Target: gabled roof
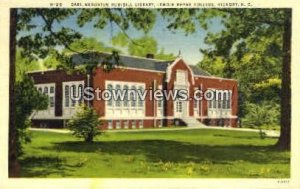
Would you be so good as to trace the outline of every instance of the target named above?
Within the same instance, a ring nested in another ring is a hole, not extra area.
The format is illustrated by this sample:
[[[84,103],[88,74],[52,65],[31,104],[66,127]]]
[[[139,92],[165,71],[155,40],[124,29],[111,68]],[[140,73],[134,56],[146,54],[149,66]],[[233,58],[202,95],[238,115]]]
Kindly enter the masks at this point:
[[[207,77],[212,76],[210,74],[202,70],[202,69],[195,65],[189,65],[190,69],[191,68],[194,73],[194,75],[203,76],[209,76]]]
[[[143,69],[147,70],[158,71],[166,72],[168,66],[174,62],[176,60],[167,61],[148,58],[139,57],[135,56],[130,56],[120,55],[119,53],[120,62],[123,66],[131,68]],[[72,58],[73,62],[78,65],[88,61],[90,59],[78,54],[74,54]],[[93,60],[95,58],[99,59],[99,63],[104,60],[104,58],[112,54],[106,53],[91,52],[87,54],[90,54]],[[212,76],[198,67],[192,65],[188,65],[192,70],[194,73],[194,75],[205,76]],[[116,64],[116,62],[111,62],[112,64]]]

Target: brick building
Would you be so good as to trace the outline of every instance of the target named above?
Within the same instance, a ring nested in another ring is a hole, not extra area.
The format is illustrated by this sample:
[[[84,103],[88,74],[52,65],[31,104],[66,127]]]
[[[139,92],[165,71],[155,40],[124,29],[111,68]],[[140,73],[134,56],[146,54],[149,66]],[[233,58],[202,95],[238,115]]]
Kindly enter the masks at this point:
[[[47,110],[39,111],[34,112],[31,117],[33,124],[37,127],[64,127],[67,120],[71,118],[75,111],[76,105],[84,101],[82,98],[78,100],[74,100],[70,98],[72,92],[80,91],[79,94],[83,96],[83,88],[89,86],[96,88],[112,90],[152,90],[157,89],[171,91],[178,89],[183,89],[187,91],[188,96],[188,100],[182,101],[177,99],[169,100],[153,100],[152,94],[147,93],[145,100],[128,98],[122,101],[113,99],[107,101],[95,99],[90,103],[99,115],[101,119],[105,120],[103,127],[106,129],[121,129],[161,127],[175,125],[184,125],[188,126],[203,125],[226,126],[237,127],[237,121],[238,104],[237,84],[236,80],[217,77],[212,76],[195,66],[189,65],[180,57],[173,61],[163,61],[155,59],[150,55],[145,58],[120,55],[120,61],[122,65],[109,72],[105,72],[102,67],[96,68],[92,75],[78,73],[68,74],[62,70],[56,70],[36,71],[28,73],[33,79],[37,88],[42,92],[49,96],[49,106]],[[230,91],[230,98],[221,100],[195,100],[193,97],[194,91],[199,90],[205,91],[209,89],[213,91],[219,89]],[[73,58],[74,64],[78,65],[86,61],[80,56],[76,54]],[[96,61],[101,62],[101,57],[108,56],[106,53],[98,53]]]

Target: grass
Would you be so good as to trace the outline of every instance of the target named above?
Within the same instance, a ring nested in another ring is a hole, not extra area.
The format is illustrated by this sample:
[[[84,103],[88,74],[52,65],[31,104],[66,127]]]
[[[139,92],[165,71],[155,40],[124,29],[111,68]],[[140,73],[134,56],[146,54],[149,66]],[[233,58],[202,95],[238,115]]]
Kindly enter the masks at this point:
[[[290,177],[290,153],[275,150],[272,146],[277,139],[272,138],[260,139],[258,133],[234,131],[202,129],[198,130],[167,131],[122,133],[106,133],[96,139],[95,143],[87,144],[69,134],[37,131],[32,131],[32,142],[24,146],[24,150],[25,154],[20,158],[22,177],[72,177],[83,178],[92,177],[137,178],[142,177],[151,178],[155,177],[190,178],[286,178]]]

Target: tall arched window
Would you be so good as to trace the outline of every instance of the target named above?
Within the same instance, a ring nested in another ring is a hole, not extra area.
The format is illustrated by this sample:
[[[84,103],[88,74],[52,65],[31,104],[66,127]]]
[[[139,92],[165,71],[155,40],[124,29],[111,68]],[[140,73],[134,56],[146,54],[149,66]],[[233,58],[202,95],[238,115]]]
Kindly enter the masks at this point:
[[[142,97],[143,96],[139,96],[140,95],[142,95],[143,91],[143,87],[141,85],[138,89],[139,92],[138,96],[138,103],[138,107],[143,107],[143,100],[145,99],[142,99]]]
[[[131,101],[131,107],[136,107],[136,99],[137,101],[136,95],[137,97],[136,92],[136,87],[134,86],[132,86],[131,89],[130,97]]]
[[[83,86],[84,85],[80,84],[78,86],[78,91],[80,96],[79,103],[82,103],[83,101]]]
[[[50,93],[54,93],[54,86],[51,86],[50,89]]]
[[[67,86],[69,85],[65,86],[65,107],[69,107],[69,86]]]
[[[124,97],[123,101],[123,105],[124,107],[128,107],[128,100],[129,102],[128,95],[128,88],[129,90],[128,85],[124,85],[123,89],[125,94]]]
[[[71,94],[73,98],[76,97],[76,87],[77,86],[73,85],[71,87],[72,94]],[[74,99],[71,99],[72,104],[71,105],[73,108],[75,106],[76,102]]]
[[[107,105],[111,107],[113,106],[113,102],[111,97],[107,102]],[[107,90],[109,90],[112,95],[113,86],[110,84],[108,85],[107,86]]]
[[[115,99],[116,103],[116,107],[120,107],[121,105],[121,101],[120,96],[117,95],[117,97],[119,98]],[[116,94],[121,94],[121,87],[118,83],[116,86]]]
[[[48,94],[48,87],[44,87],[44,94]]]

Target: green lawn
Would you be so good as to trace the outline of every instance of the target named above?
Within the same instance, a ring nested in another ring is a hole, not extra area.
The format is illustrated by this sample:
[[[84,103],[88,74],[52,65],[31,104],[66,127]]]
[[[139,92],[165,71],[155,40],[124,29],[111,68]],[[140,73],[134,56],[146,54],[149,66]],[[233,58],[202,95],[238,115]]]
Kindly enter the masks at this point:
[[[24,146],[24,154],[20,159],[22,177],[79,177],[83,178],[90,177],[167,177],[190,178],[246,178],[286,178],[290,177],[290,153],[277,151],[271,146],[278,140],[273,138],[260,139],[258,133],[248,132],[217,130],[202,129],[198,130],[165,131],[130,133],[106,133],[96,139],[96,142],[92,144],[87,144],[74,137],[70,134],[63,134],[48,132],[36,131],[32,131],[32,142]]]

